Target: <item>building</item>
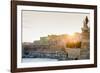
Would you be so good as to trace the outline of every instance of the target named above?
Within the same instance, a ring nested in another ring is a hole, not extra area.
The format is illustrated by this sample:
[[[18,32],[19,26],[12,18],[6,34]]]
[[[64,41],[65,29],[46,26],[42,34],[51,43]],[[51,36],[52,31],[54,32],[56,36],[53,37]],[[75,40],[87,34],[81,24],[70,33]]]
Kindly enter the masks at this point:
[[[85,19],[83,22],[83,24],[81,36],[81,47],[82,49],[86,49],[90,47],[89,45],[90,41],[90,29],[88,25],[88,20],[89,22],[87,15]]]

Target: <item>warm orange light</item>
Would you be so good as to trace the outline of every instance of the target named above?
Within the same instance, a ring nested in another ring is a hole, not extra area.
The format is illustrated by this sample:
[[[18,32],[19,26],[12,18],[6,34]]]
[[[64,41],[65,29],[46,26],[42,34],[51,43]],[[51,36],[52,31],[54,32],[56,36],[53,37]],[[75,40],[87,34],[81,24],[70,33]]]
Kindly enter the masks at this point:
[[[76,37],[74,32],[73,34],[67,35],[69,36],[68,41],[71,42],[77,42]]]
[[[75,37],[75,33],[71,33],[73,34],[69,34],[69,37]]]

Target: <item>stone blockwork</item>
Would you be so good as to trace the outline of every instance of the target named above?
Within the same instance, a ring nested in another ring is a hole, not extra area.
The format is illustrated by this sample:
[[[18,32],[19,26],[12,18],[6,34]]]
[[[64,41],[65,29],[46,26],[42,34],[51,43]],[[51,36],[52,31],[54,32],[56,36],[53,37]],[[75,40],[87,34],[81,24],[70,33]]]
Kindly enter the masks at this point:
[[[88,25],[88,20],[89,22],[87,15],[85,19],[83,22],[83,24],[81,36],[81,48],[84,49],[91,47],[89,46],[90,40],[90,29]]]

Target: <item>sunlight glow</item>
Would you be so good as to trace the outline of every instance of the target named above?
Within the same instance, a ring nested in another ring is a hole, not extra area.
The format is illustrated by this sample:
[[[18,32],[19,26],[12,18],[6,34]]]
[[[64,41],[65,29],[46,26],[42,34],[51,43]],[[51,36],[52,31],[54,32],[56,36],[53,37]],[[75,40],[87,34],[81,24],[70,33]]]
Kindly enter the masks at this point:
[[[75,35],[75,33],[74,33],[67,34],[71,37],[74,37]]]

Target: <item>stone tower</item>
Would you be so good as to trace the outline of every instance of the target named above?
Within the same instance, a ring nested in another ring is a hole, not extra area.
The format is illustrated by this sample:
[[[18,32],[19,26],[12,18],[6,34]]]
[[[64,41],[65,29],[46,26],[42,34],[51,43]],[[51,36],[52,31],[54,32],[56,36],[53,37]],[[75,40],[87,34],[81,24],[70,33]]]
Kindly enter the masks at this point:
[[[89,49],[90,45],[89,46],[90,40],[90,28],[88,27],[88,23],[89,21],[87,15],[83,22],[83,27],[80,29],[82,29],[81,40],[81,48],[84,49]]]

